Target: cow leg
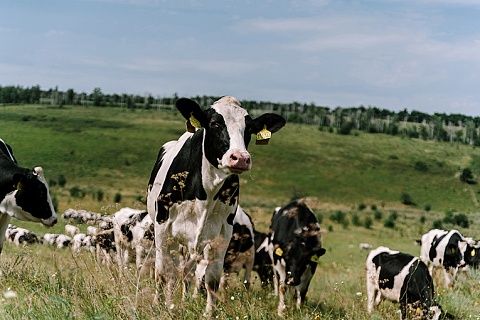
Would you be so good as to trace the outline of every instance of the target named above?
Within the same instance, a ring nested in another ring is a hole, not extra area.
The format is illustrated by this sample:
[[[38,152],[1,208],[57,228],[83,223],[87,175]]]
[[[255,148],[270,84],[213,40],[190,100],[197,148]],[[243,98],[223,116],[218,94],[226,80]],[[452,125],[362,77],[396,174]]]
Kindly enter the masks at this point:
[[[158,291],[162,285],[165,296],[165,304],[169,309],[173,304],[173,296],[175,289],[177,278],[177,274],[178,272],[171,253],[176,252],[174,246],[174,242],[170,235],[171,233],[166,223],[161,224],[155,223],[155,243],[156,249],[155,266],[155,270],[156,292],[154,301],[158,303]]]
[[[278,309],[277,311],[279,316],[282,317],[284,316],[286,308],[285,299],[285,294],[286,288],[285,281],[280,280],[279,283],[279,302]]]
[[[245,264],[245,269],[244,284],[246,289],[249,290],[251,281],[251,274],[253,269],[255,254],[255,248],[256,247],[252,246],[253,247],[246,252],[247,256],[247,258]]]
[[[368,313],[371,313],[376,306],[380,303],[381,295],[381,294],[378,288],[378,281],[376,280],[378,276],[376,274],[367,271],[366,288],[367,286],[367,309]]]
[[[457,268],[449,267],[451,268],[445,269],[444,268],[444,272],[445,284],[446,288],[450,288],[453,287],[457,270]]]
[[[207,293],[206,317],[212,314],[213,308],[217,302],[217,293],[219,286],[222,274],[223,264],[223,258],[218,257],[218,254],[214,254],[215,249],[212,248],[210,244],[207,244],[204,250],[205,255],[208,262],[205,272],[205,286]],[[217,256],[216,258],[210,259],[211,256]]]

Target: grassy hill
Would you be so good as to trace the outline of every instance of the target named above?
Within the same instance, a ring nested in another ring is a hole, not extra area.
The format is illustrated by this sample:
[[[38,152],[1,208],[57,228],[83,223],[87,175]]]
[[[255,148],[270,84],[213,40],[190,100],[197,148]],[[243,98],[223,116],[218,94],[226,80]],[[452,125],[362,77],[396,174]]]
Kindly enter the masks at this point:
[[[360,242],[382,245],[418,255],[419,249],[412,242],[430,229],[434,221],[443,221],[447,214],[465,213],[470,221],[470,228],[463,228],[444,222],[445,229],[455,227],[467,235],[479,238],[478,185],[468,185],[460,181],[459,176],[463,168],[470,167],[477,175],[480,168],[480,151],[470,146],[429,142],[380,134],[359,133],[346,136],[304,125],[289,124],[274,135],[268,146],[252,145],[253,170],[241,176],[241,204],[252,216],[258,230],[267,231],[273,207],[286,204],[293,198],[306,197],[327,232],[323,238],[328,253],[322,258],[309,293],[310,303],[302,312],[290,311],[289,317],[301,319],[367,319],[364,265],[366,252],[357,249]],[[164,142],[177,138],[185,131],[184,120],[174,111],[132,110],[113,108],[22,106],[0,106],[0,137],[12,146],[20,165],[30,167],[42,165],[60,214],[70,207],[104,213],[114,213],[121,206],[142,207],[147,182],[158,152]],[[18,293],[19,299],[7,300],[0,309],[4,319],[99,319],[147,319],[161,315],[177,319],[197,319],[203,308],[204,302],[187,300],[177,314],[160,306],[151,306],[151,283],[146,280],[139,281],[131,271],[123,278],[99,265],[87,254],[76,256],[69,252],[38,246],[20,249],[8,244],[1,255],[3,280],[1,293],[10,287]],[[251,295],[237,289],[222,307],[219,318],[276,319],[276,299],[257,287]],[[460,286],[454,290],[437,289],[442,306],[461,318],[480,317],[479,293],[480,274],[460,275]],[[41,225],[13,220],[15,224],[26,227],[40,234],[47,232],[63,232],[64,220],[52,229],[45,229]],[[386,302],[375,315],[373,319],[397,319],[395,306]],[[401,201],[401,194],[407,194],[416,205],[404,205]],[[63,177],[66,182],[63,187],[59,184]]]

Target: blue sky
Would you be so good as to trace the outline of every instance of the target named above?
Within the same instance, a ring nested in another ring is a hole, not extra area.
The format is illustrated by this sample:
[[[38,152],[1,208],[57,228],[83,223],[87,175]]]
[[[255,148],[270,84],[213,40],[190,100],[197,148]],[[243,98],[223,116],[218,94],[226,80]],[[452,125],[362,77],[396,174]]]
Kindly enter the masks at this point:
[[[232,95],[240,99],[280,102],[303,102],[332,107],[373,106],[394,111],[406,109],[429,113],[440,112],[480,116],[480,0],[397,0],[346,1],[338,0],[298,1],[224,0],[220,1],[144,0],[18,0],[0,2],[0,85],[41,86],[43,90],[58,86],[62,91],[73,87],[74,91],[91,93],[95,87],[100,87],[104,93],[150,94],[154,96]]]

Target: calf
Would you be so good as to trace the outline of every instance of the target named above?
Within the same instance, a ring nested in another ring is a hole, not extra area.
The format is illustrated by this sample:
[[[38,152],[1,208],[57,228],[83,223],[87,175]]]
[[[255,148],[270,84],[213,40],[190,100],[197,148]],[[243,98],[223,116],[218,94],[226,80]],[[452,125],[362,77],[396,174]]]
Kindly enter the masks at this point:
[[[296,298],[297,302],[296,305],[298,310],[305,299],[310,282],[316,270],[319,257],[325,254],[325,250],[322,246],[322,242],[320,230],[320,226],[312,210],[307,206],[303,200],[297,200],[281,208],[277,208],[273,215],[270,229],[269,242],[269,253],[275,271],[278,276],[273,279],[275,291],[279,296],[278,314],[282,317],[286,308],[284,294],[285,296],[286,284],[295,287]]]
[[[69,236],[73,237],[77,234],[80,233],[80,229],[78,227],[68,224],[66,225],[65,226],[65,234],[69,235]]]
[[[235,217],[233,221],[233,229],[232,236],[230,240],[224,260],[224,274],[226,278],[231,274],[235,273],[238,274],[245,267],[244,284],[247,289],[249,288],[251,279],[251,274],[253,267],[255,255],[254,236],[254,227],[250,216],[238,205]]]
[[[12,217],[25,221],[29,221],[40,222],[46,226],[53,226],[57,221],[57,216],[55,212],[49,192],[49,188],[41,167],[36,167],[32,170],[18,166],[17,162],[9,145],[0,139],[0,254],[2,250],[5,237],[5,232]]]
[[[117,257],[117,262],[121,270],[133,259],[132,250],[132,245],[131,245],[133,237],[131,228],[135,223],[138,219],[138,216],[141,215],[146,216],[147,212],[143,210],[129,208],[127,207],[119,210],[113,216],[113,227]]]
[[[467,240],[456,230],[444,231],[446,230],[433,229],[422,236],[421,243],[421,259],[428,267],[429,272],[433,277],[433,271],[434,267],[443,269],[444,277],[444,283],[446,287],[452,287],[454,284],[455,278],[459,268],[465,266],[464,253],[467,248]]]
[[[268,247],[269,241],[268,234],[254,230],[255,234],[254,236],[255,246],[255,256],[253,270],[256,271],[260,278],[262,287],[266,287],[268,285],[272,285],[274,275],[272,262],[269,254]]]
[[[206,314],[211,312],[216,302],[216,293],[222,273],[224,258],[231,235],[239,194],[239,179],[238,175],[251,169],[252,165],[251,157],[247,149],[252,134],[257,134],[257,141],[266,141],[275,132],[285,125],[285,119],[276,114],[265,114],[255,119],[251,118],[237,99],[227,96],[218,100],[208,109],[203,111],[197,103],[189,99],[180,99],[176,101],[176,107],[187,120],[187,131],[176,141],[171,141],[163,145],[159,153],[148,183],[147,196],[147,210],[155,224],[156,259],[155,264],[157,283],[164,282],[166,306],[172,306],[173,293],[177,281],[184,279],[184,275],[191,274],[197,263],[204,259],[207,296]],[[188,283],[184,283],[185,294]]]
[[[384,299],[400,303],[401,309],[401,318],[405,319],[407,315],[407,306],[413,306],[422,310],[422,319],[439,319],[441,313],[441,309],[435,301],[434,288],[433,280],[425,264],[418,257],[414,257],[408,254],[393,251],[386,247],[381,246],[371,251],[368,255],[366,263],[367,309],[369,313]]]

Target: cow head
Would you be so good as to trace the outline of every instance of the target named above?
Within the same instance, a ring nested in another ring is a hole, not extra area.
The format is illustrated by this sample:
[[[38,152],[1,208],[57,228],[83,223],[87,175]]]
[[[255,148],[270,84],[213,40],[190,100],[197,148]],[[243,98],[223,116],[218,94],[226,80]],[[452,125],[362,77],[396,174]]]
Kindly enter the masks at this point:
[[[271,134],[282,128],[285,124],[285,119],[279,115],[267,113],[253,120],[248,114],[247,111],[240,106],[240,102],[236,99],[230,96],[225,96],[217,101],[207,110],[203,111],[195,101],[184,98],[177,100],[176,105],[177,108],[187,120],[187,124],[196,128],[204,130],[203,142],[205,156],[212,165],[227,174],[239,174],[251,169],[252,164],[251,157],[247,149],[252,134],[256,134],[263,130],[268,130]]]
[[[318,262],[319,257],[323,256],[326,252],[325,248],[321,248],[321,242],[315,231],[309,230],[310,237],[305,237],[300,234],[295,237],[285,246],[285,250],[278,248],[275,251],[275,255],[285,261],[286,269],[286,284],[296,286],[300,284],[301,278],[307,267],[308,266],[315,267]]]
[[[47,226],[53,226],[57,221],[57,216],[55,212],[49,192],[48,185],[44,177],[42,167],[36,167],[32,170],[27,170],[21,173],[15,173],[13,177],[14,185],[16,189],[11,195],[15,198],[12,200],[13,208],[13,216],[19,220],[39,222]]]

